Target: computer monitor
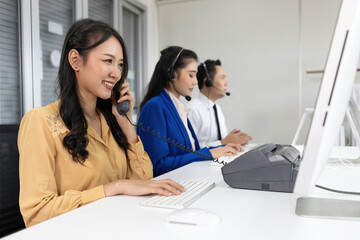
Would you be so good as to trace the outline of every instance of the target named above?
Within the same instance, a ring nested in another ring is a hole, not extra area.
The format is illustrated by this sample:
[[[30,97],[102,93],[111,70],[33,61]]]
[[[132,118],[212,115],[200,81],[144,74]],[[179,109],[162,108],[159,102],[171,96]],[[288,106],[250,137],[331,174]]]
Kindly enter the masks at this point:
[[[328,159],[329,155],[337,137],[344,119],[346,110],[349,102],[359,60],[360,52],[360,1],[356,0],[343,0],[341,6],[337,21],[321,84],[316,103],[312,121],[304,148],[303,155],[295,185],[294,192],[306,196],[310,194],[318,179]]]

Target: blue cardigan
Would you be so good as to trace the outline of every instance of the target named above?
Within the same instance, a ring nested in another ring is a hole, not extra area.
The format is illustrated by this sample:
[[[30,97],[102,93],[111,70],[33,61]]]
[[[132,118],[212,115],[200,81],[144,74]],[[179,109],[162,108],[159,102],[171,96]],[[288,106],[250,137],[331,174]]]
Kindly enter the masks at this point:
[[[208,158],[201,157],[193,153],[190,153],[171,144],[143,130],[140,125],[140,123],[145,130],[149,129],[162,138],[173,140],[176,142],[192,149],[191,142],[185,127],[172,101],[167,93],[163,90],[158,96],[154,97],[147,102],[141,110],[138,122],[137,133],[141,139],[144,147],[151,159],[153,164],[154,176],[157,176],[195,161],[200,161],[212,159],[212,156],[208,148],[199,149],[199,144],[197,138],[191,125],[189,119],[187,120],[189,128],[195,141],[196,152],[200,155],[202,154]]]

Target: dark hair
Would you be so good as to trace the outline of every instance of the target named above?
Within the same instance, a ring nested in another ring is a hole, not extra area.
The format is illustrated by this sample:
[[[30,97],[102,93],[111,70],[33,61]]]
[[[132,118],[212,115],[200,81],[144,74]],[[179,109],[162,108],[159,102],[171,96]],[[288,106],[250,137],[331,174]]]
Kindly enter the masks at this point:
[[[171,46],[164,49],[160,52],[161,54],[160,58],[156,65],[151,79],[146,92],[145,96],[140,105],[140,111],[146,103],[148,101],[152,98],[160,94],[160,92],[170,84],[170,73],[169,71],[173,63],[173,71],[180,75],[180,70],[186,66],[190,60],[194,59],[196,62],[198,59],[196,53],[190,50],[177,46]],[[181,50],[182,51],[174,65],[174,60]]]
[[[216,74],[216,70],[215,66],[221,66],[221,62],[219,59],[215,60],[211,60],[209,59],[204,62],[204,63],[206,66],[210,79],[213,80],[213,79]],[[201,89],[203,87],[204,83],[204,79],[207,78],[206,74],[205,69],[202,63],[198,66],[198,70],[197,75],[199,89]]]
[[[88,55],[91,50],[104,42],[112,36],[116,37],[123,49],[123,64],[121,78],[117,83],[114,88],[123,83],[128,71],[128,63],[125,44],[120,34],[108,24],[90,19],[83,19],[74,23],[68,31],[64,41],[58,75],[58,83],[60,90],[60,98],[59,111],[62,119],[67,127],[70,131],[63,140],[63,145],[72,156],[74,161],[83,164],[88,156],[88,152],[86,148],[88,144],[87,131],[88,125],[77,94],[77,83],[75,73],[68,60],[69,52],[73,49],[77,50],[84,60],[85,65]],[[119,126],[115,117],[112,113],[112,103],[111,99],[105,99],[97,98],[97,108],[101,111],[105,118],[115,139],[120,147],[126,150],[130,148],[126,137]]]

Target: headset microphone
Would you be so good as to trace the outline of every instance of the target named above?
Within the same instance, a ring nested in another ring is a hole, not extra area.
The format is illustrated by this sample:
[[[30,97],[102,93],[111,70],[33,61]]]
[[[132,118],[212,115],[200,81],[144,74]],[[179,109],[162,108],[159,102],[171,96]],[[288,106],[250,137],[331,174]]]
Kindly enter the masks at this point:
[[[175,91],[180,95],[182,95],[175,87],[174,82],[173,84],[173,80],[170,80],[170,82],[172,85]],[[187,95],[185,96],[184,96],[187,101],[191,101],[191,97]]]
[[[218,88],[214,85],[211,86],[217,89],[217,90],[222,91],[222,90]],[[230,96],[232,94],[229,92],[224,93],[228,96]]]

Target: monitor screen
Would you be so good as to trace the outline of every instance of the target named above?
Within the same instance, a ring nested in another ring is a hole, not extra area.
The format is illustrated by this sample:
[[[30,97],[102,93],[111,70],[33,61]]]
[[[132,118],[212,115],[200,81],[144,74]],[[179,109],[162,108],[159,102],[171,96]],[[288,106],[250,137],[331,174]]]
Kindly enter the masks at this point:
[[[299,194],[308,195],[312,190],[328,159],[331,150],[335,142],[341,127],[350,98],[360,55],[360,1],[354,0],[343,0],[338,17],[323,76],[314,111],[313,117],[305,145],[298,175],[296,181],[294,192]]]

